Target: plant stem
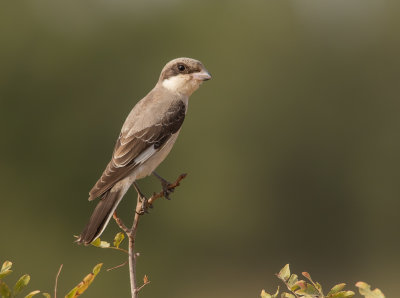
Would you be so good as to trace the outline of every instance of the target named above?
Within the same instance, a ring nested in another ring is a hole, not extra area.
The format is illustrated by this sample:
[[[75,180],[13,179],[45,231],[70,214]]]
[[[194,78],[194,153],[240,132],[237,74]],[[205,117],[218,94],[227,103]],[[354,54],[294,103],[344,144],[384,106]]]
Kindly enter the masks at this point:
[[[61,272],[63,265],[62,263],[61,265],[56,276],[55,283],[54,294],[54,298],[58,297],[57,296],[57,289],[59,276]]]
[[[138,290],[136,278],[136,263],[137,255],[135,252],[135,242],[136,232],[139,220],[141,209],[142,211],[142,205],[145,202],[142,203],[140,199],[140,195],[138,194],[137,200],[137,204],[136,206],[134,220],[132,226],[132,227],[127,234],[129,241],[129,270],[130,274],[131,294],[132,298],[137,298],[139,290]]]
[[[128,238],[129,246],[128,250],[129,260],[129,268],[131,291],[131,298],[138,298],[138,294],[141,289],[150,282],[145,275],[144,283],[139,287],[137,286],[136,271],[136,263],[138,255],[135,251],[135,243],[136,233],[140,216],[145,208],[150,206],[158,199],[164,196],[164,190],[158,193],[154,193],[147,201],[141,199],[140,194],[138,194],[136,207],[135,210],[135,214],[131,229],[127,228],[122,221],[117,215],[114,211],[113,217],[117,224],[126,234]],[[180,185],[180,181],[186,177],[186,174],[181,174],[174,183],[168,185],[168,188],[172,190]],[[147,203],[147,206],[143,205]],[[124,249],[118,249],[122,251]]]

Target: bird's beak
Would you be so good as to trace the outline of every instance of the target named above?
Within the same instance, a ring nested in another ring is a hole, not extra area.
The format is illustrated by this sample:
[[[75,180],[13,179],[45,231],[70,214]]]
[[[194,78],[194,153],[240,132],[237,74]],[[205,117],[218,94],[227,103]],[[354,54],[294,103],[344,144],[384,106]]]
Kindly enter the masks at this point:
[[[193,78],[197,80],[204,81],[210,80],[212,78],[208,71],[206,70],[202,70],[201,72],[197,72],[193,74]]]

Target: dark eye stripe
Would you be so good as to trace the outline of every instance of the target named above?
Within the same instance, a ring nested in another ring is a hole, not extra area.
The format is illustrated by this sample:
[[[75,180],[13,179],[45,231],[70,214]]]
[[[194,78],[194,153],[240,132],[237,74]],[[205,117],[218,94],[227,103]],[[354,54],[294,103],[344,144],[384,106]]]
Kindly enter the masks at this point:
[[[173,65],[163,73],[162,78],[163,80],[180,74],[189,74],[202,71],[200,65],[194,65],[188,66],[188,65],[181,62],[179,62]],[[182,66],[184,67],[184,70],[180,70],[179,67]]]

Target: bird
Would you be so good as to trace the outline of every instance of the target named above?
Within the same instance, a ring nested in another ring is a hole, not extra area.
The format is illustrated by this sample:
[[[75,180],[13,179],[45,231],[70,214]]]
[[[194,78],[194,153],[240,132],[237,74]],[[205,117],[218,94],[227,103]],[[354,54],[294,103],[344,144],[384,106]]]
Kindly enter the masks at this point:
[[[167,63],[163,68],[155,87],[135,105],[125,120],[114,148],[111,160],[106,167],[100,178],[89,192],[89,201],[100,198],[86,226],[76,242],[80,244],[88,245],[95,240],[102,234],[116,209],[129,188],[133,185],[141,197],[142,195],[135,181],[153,174],[160,179],[164,192],[168,195],[167,181],[154,171],[170,152],[179,134],[187,112],[189,98],[200,86],[203,82],[211,79],[211,75],[200,61],[190,58],[177,58]]]

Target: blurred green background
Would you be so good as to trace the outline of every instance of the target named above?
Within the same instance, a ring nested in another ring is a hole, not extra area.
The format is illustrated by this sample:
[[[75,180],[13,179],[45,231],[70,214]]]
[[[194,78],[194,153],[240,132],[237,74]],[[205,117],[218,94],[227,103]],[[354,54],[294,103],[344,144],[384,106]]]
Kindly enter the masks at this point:
[[[137,236],[139,277],[148,274],[152,283],[143,290],[142,297],[257,297],[262,287],[272,292],[280,282],[272,275],[289,262],[294,272],[308,271],[327,288],[339,282],[353,283],[363,280],[381,288],[388,297],[396,297],[399,257],[400,138],[399,95],[400,7],[397,1],[356,0],[236,1],[122,1],[43,1],[2,1],[0,5],[0,114],[2,143],[0,154],[0,222],[1,230],[0,261],[13,260],[15,273],[31,273],[31,289],[52,290],[59,264],[65,264],[59,282],[59,294],[64,294],[100,261],[106,269],[122,263],[126,257],[119,252],[75,245],[73,236],[80,233],[95,205],[87,201],[88,193],[108,162],[122,123],[134,104],[154,86],[165,63],[176,57],[187,56],[201,60],[214,77],[190,98],[189,112],[179,139],[168,159],[159,167],[158,172],[171,181],[184,171],[190,174],[170,201],[158,201],[152,213],[142,218]],[[102,272],[84,297],[129,297],[129,277],[125,267],[111,272]],[[127,223],[132,216],[136,196],[131,191],[120,205],[119,214]],[[159,188],[158,181],[151,176],[139,183],[148,195]],[[102,238],[110,240],[118,229],[112,222]]]

